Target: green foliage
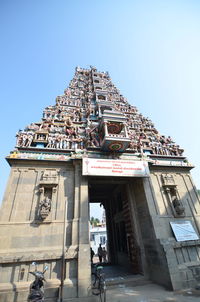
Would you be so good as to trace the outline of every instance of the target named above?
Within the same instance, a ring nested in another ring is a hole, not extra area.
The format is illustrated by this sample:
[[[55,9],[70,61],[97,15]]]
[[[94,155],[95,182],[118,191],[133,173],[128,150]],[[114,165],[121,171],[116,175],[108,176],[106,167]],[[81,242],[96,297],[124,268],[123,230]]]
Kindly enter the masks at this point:
[[[97,218],[91,217],[90,222],[91,225],[93,226],[97,226],[98,223],[100,223],[100,220]]]

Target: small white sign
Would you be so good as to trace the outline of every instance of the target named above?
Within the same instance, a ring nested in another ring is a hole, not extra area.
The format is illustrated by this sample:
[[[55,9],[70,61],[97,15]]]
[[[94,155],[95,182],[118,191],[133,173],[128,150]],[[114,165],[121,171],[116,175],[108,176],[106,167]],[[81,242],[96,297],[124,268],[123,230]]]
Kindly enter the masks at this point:
[[[185,241],[194,240],[198,240],[199,238],[191,222],[192,221],[180,221],[178,222],[170,222],[170,224],[171,226],[177,241]]]
[[[122,160],[101,159],[87,158],[83,158],[82,173],[84,175],[108,176],[121,176],[138,177],[142,177],[149,176],[149,172],[148,163],[144,161]]]

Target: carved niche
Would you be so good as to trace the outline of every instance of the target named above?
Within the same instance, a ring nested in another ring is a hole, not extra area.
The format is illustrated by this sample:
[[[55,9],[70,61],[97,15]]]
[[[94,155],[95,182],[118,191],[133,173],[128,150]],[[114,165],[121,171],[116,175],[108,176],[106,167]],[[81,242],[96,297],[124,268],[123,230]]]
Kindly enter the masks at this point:
[[[58,172],[55,170],[51,169],[47,169],[42,173],[41,178],[39,184],[39,199],[37,215],[37,219],[41,222],[51,222],[52,218],[52,205],[55,198],[54,199],[56,191],[57,193],[58,179]]]
[[[161,177],[162,182],[165,194],[166,194],[168,203],[170,205],[172,212],[175,217],[181,217],[185,216],[185,209],[181,201],[178,193],[177,186],[175,183],[175,182],[174,178],[172,174],[162,174]]]

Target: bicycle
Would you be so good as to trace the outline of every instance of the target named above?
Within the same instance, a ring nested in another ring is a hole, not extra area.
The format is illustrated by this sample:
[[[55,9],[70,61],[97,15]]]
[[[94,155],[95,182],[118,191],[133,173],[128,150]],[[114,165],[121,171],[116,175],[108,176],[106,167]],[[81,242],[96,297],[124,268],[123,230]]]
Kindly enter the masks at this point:
[[[98,263],[97,265],[93,265],[93,267],[96,269],[94,270],[96,271],[92,272],[92,276],[94,276],[94,280],[93,284],[92,293],[94,295],[99,296],[99,301],[102,302],[106,302],[106,284],[102,266],[98,266]]]

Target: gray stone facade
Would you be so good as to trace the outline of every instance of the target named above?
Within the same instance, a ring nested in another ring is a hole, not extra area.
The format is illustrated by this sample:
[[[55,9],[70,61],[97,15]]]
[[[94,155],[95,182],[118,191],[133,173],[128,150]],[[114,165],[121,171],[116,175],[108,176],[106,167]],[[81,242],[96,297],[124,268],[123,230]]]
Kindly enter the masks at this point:
[[[200,267],[200,240],[177,241],[169,222],[190,221],[198,236],[200,232],[200,200],[190,174],[191,166],[182,154],[182,150],[174,144],[172,149],[170,139],[164,139],[164,136],[158,136],[151,123],[144,125],[144,118],[129,107],[119,94],[115,91],[118,112],[107,107],[110,101],[114,107],[115,102],[107,92],[98,92],[104,85],[103,79],[109,76],[104,73],[99,73],[100,80],[97,80],[99,74],[94,69],[90,71],[78,69],[78,74],[92,74],[94,82],[87,84],[96,90],[96,104],[92,96],[84,101],[85,96],[81,96],[82,108],[77,100],[72,111],[77,117],[70,121],[62,116],[62,108],[56,113],[57,117],[50,121],[49,114],[53,115],[51,109],[46,110],[42,121],[30,127],[33,132],[29,133],[30,129],[18,135],[17,148],[7,157],[11,170],[0,213],[0,302],[26,302],[30,284],[33,278],[29,273],[32,269],[32,262],[36,261],[41,272],[47,264],[49,268],[45,275],[45,296],[47,302],[57,302],[61,297],[65,301],[94,301],[95,297],[91,296],[91,274],[89,228],[89,202],[101,201],[105,207],[110,251],[114,263],[133,268],[133,273],[141,273],[147,278],[174,290],[195,286],[196,282],[192,269]],[[146,163],[150,171],[148,176],[121,176],[82,175],[82,158],[111,160],[117,163],[133,161]],[[68,107],[72,106],[72,91],[66,91],[64,100],[57,99],[57,103],[66,101]],[[137,118],[137,128],[127,116],[127,107]],[[143,134],[137,135],[138,127],[144,127],[139,130]],[[66,134],[57,134],[64,130]],[[149,137],[156,136],[155,141]],[[88,102],[91,106],[88,110]],[[81,107],[76,111],[77,106]]]
[[[41,270],[45,265],[49,265],[49,269],[46,273],[46,278],[50,280],[47,285],[48,291],[44,290],[49,299],[54,301],[53,297],[57,296],[62,275],[63,257],[63,243],[65,247],[64,250],[65,265],[64,294],[65,298],[88,296],[88,287],[90,283],[89,233],[88,224],[88,212],[87,179],[81,176],[80,163],[65,163],[53,164],[50,168],[49,163],[44,164],[44,162],[30,163],[19,162],[15,161],[12,166],[11,173],[1,209],[0,242],[1,250],[0,254],[1,268],[1,295],[4,300],[4,293],[9,301],[25,301],[21,296],[16,298],[12,295],[22,295],[21,290],[25,292],[25,296],[27,297],[28,286],[33,278],[28,273],[31,269],[31,262],[37,261]],[[53,186],[53,191],[51,213],[44,221],[38,219],[38,209],[41,196],[41,187],[49,187]],[[52,172],[57,176],[53,184],[50,176]],[[48,175],[44,184],[43,180],[43,174]],[[10,292],[9,297],[7,291]]]

